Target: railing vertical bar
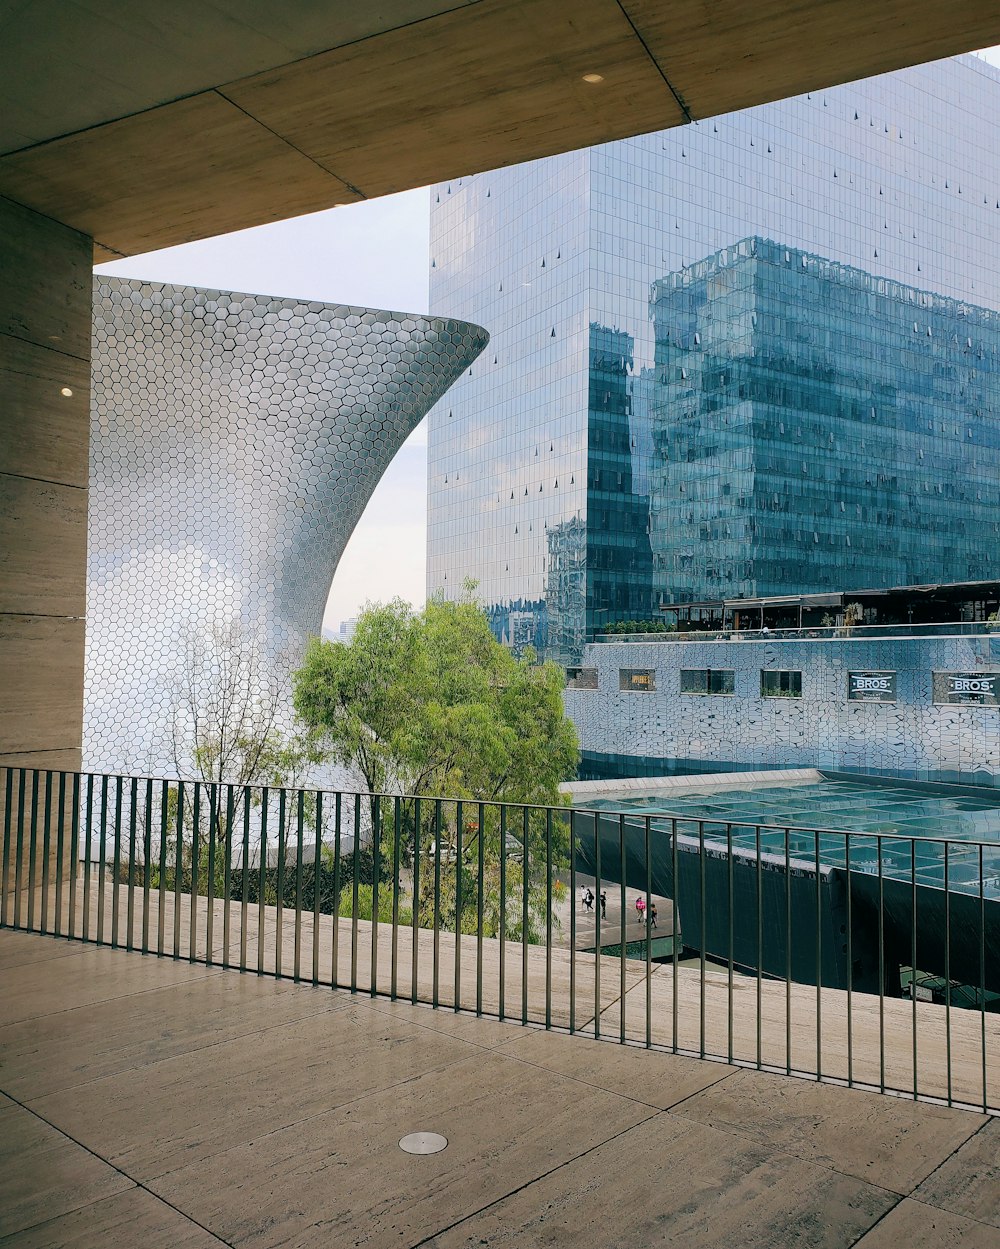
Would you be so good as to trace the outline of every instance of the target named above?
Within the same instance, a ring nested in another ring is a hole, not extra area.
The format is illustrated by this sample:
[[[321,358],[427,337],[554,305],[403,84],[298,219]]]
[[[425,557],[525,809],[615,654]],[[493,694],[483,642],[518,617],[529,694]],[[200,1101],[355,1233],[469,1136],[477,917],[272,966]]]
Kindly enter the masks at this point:
[[[707,925],[707,900],[704,820],[698,820],[699,844],[699,856],[700,950],[699,965],[700,969],[699,1025],[699,1056],[704,1058],[706,1053],[706,951]]]
[[[620,1012],[619,1041],[624,1044],[626,1037],[627,957],[627,915],[625,815],[620,812],[618,820],[620,894],[621,904],[620,931],[619,988]],[[641,918],[645,917],[645,910]]]
[[[61,936],[63,932],[62,916],[64,893],[64,879],[65,831],[64,827],[65,821],[66,772],[60,771],[57,791],[56,832],[56,865],[54,933]]]
[[[440,799],[436,799],[434,815],[434,882],[433,905],[433,958],[432,981],[432,1004],[435,1009],[439,1004],[440,965],[440,925],[441,915],[440,911],[441,889],[441,843],[442,805]]]
[[[985,909],[984,848],[981,841],[978,847],[978,868],[980,915],[979,919],[980,957],[980,984],[979,988],[980,1008],[980,1026],[982,1069],[983,1106],[984,1113],[989,1109],[987,1074],[986,1007],[986,986]]]
[[[135,882],[134,873],[136,858],[136,837],[138,818],[138,779],[132,776],[130,786],[128,843],[129,847],[127,893],[126,942],[126,949],[130,951],[134,949],[134,938]]]
[[[232,932],[231,903],[232,899],[232,868],[234,844],[234,828],[236,817],[236,801],[234,784],[228,784],[226,796],[226,813],[225,822],[223,884],[224,889],[223,904],[223,939],[222,962],[223,967],[228,968],[232,966],[230,955]]]
[[[13,927],[20,930],[22,905],[24,846],[24,812],[27,777],[26,769],[20,767],[18,781],[18,796],[15,841],[14,886]]]
[[[39,773],[37,769],[31,769],[31,809],[29,831],[28,889],[27,906],[27,930],[32,931],[35,925],[35,898],[37,874],[37,831],[39,807]]]
[[[545,980],[545,1028],[551,1030],[552,1022],[552,943],[553,935],[552,912],[552,810],[549,806],[545,812],[545,877],[546,899],[546,947]]]
[[[595,913],[594,987],[594,1034],[596,1040],[600,1037],[601,1012],[602,1007],[601,986],[602,951],[602,923],[600,901],[602,890],[601,845],[601,816],[595,812],[593,816],[594,828],[594,860],[595,882],[594,890],[596,902]]]
[[[791,1015],[792,923],[790,852],[790,832],[787,826],[784,830],[785,892],[785,981],[786,1073],[790,1075],[792,1068],[791,1034],[792,1030]]]
[[[158,851],[158,872],[157,931],[157,954],[161,957],[164,953],[165,933],[167,862],[169,810],[169,798],[170,788],[168,780],[162,779],[160,789],[160,837]]]
[[[821,866],[821,837],[818,830],[814,830],[814,856],[816,920],[815,928],[816,968],[816,1078],[818,1082],[822,1079],[822,889]]]
[[[340,915],[340,883],[342,856],[341,838],[342,838],[343,795],[339,791],[335,794],[334,817],[334,852],[333,875],[333,895],[331,908],[332,922],[331,983],[335,989],[340,986],[339,965],[340,944],[339,939]]]
[[[847,893],[846,900],[847,992],[847,1075],[848,1087],[853,1087],[853,935],[851,856],[851,834],[845,831],[845,877]]]
[[[507,804],[502,802],[499,806],[499,838],[501,838],[501,867],[499,871],[499,890],[501,894],[499,898],[499,983],[497,987],[497,1012],[499,1019],[503,1020],[507,1013]]]
[[[123,778],[117,775],[114,779],[115,797],[113,834],[112,877],[112,897],[111,945],[114,949],[119,943],[120,878],[121,873],[122,808],[123,804]]]
[[[145,788],[143,831],[143,903],[141,948],[143,953],[149,953],[150,913],[150,895],[152,875],[152,834],[153,778],[147,778]]]
[[[377,994],[378,943],[378,931],[380,900],[381,868],[381,832],[382,828],[381,795],[376,795],[373,801],[372,857],[373,861],[372,882],[371,935],[370,992],[373,997]]]
[[[478,846],[477,861],[478,879],[477,902],[477,962],[476,1007],[477,1015],[483,1015],[483,975],[485,876],[485,806],[481,801],[478,805]]]
[[[401,799],[397,794],[394,798],[393,823],[392,888],[391,962],[390,997],[393,1001],[397,998],[398,975],[398,937],[401,860],[400,854],[401,824]]]
[[[5,777],[5,794],[2,873],[2,896],[0,896],[0,925],[4,926],[8,924],[11,850],[12,832],[14,825],[13,815],[14,771],[6,766],[3,770]]]
[[[69,902],[67,935],[72,937],[76,935],[77,882],[79,853],[79,820],[81,797],[81,777],[79,773],[73,773],[71,790],[70,845],[67,852]]]
[[[175,827],[175,876],[173,906],[173,955],[176,960],[180,958],[181,899],[182,885],[184,822],[185,789],[183,780],[177,783],[177,805]]]
[[[523,809],[522,910],[522,924],[521,928],[522,956],[521,1013],[523,1025],[528,1022],[528,944],[529,922],[529,876],[530,872],[529,845],[529,812],[526,805]]]
[[[453,1009],[457,1012],[461,1009],[461,947],[463,892],[463,863],[464,857],[463,834],[463,804],[460,799],[456,804],[456,821],[455,910],[454,991]]]
[[[651,1048],[652,1042],[652,925],[650,924],[647,932],[646,951],[645,986],[645,1041],[647,1049]],[[647,815],[644,821],[645,881],[647,908],[647,914],[651,915],[652,897],[651,828],[651,818]]]
[[[104,940],[106,860],[107,856],[107,822],[109,777],[105,774],[101,778],[101,806],[98,848],[99,858],[98,864],[97,925],[96,944],[103,944]]]
[[[297,794],[296,805],[296,856],[295,879],[293,980],[298,983],[301,979],[302,915],[302,902],[304,851],[304,811],[305,795],[304,790],[300,787]]]
[[[247,971],[249,903],[249,886],[251,873],[250,854],[250,816],[252,793],[250,785],[244,785],[242,793],[243,813],[243,829],[241,853],[240,941],[239,971],[243,972]]]
[[[498,1017],[502,1022],[505,1017],[506,958],[507,924],[507,811],[506,804],[501,803],[499,807],[500,843],[501,847],[499,875],[499,954]]]
[[[671,848],[673,892],[672,903],[672,926],[673,930],[672,947],[672,1048],[674,1053],[678,1053],[679,1045],[679,969],[680,949],[683,939],[679,902],[680,891],[679,886],[679,875],[678,826],[676,818],[671,818]],[[677,941],[679,930],[681,941]]]
[[[917,882],[916,859],[916,840],[912,837],[910,841],[911,855],[911,1016],[913,1099],[918,1100],[918,1050],[917,1027],[917,995],[916,990],[917,962]]]
[[[221,800],[221,783],[212,782],[205,787],[209,805],[208,824],[206,878],[206,928],[205,961],[208,966],[213,964],[216,854],[219,831],[219,812]]]
[[[884,900],[883,849],[883,838],[880,834],[876,836],[877,848],[878,908],[879,921],[878,928],[879,1001],[879,1045],[880,1067],[880,1091],[885,1093],[885,1016],[884,1012],[885,1000]]]
[[[263,786],[260,793],[260,828],[258,878],[257,952],[257,967],[258,975],[263,975],[265,970],[265,904],[267,892],[268,852],[268,832],[270,797],[269,787]]]
[[[287,839],[287,793],[283,786],[278,788],[278,820],[276,850],[277,855],[276,872],[275,939],[274,973],[277,978],[282,978],[283,966],[283,944],[285,871],[286,867]]]
[[[570,953],[569,986],[569,1030],[572,1035],[575,1031],[576,963],[577,928],[576,919],[576,909],[577,903],[575,858],[576,844],[575,823],[576,811],[571,809],[569,815],[570,901]],[[599,908],[599,899],[595,899],[595,903]]]
[[[358,919],[361,824],[361,794],[354,794],[354,801],[354,834],[352,892],[352,929],[351,952],[351,974],[350,985],[352,993],[357,993],[358,986],[359,923]]]
[[[763,901],[762,896],[763,882],[761,840],[761,828],[758,823],[755,827],[756,898],[756,1035],[756,1065],[759,1070],[762,1066],[762,999],[763,967]]]
[[[51,840],[52,796],[52,783],[53,775],[50,769],[45,771],[42,852],[42,879],[40,929],[45,934],[48,930]]]
[[[322,840],[323,818],[323,793],[319,790],[315,795],[315,816],[314,827],[315,833],[313,871],[313,918],[312,941],[312,983],[318,986],[320,979],[320,929],[321,895]]]
[[[412,866],[412,913],[411,936],[411,1002],[415,1004],[418,1000],[419,965],[420,901],[421,828],[421,798],[415,797],[414,803]]]
[[[196,780],[194,784],[191,829],[191,875],[189,931],[189,961],[196,962],[197,950],[197,932],[200,867],[201,869],[200,840],[201,801],[202,783]]]
[[[949,861],[949,843],[946,839],[943,844],[943,859],[945,918],[945,996],[946,1048],[947,1103],[950,1107],[953,1103],[951,1015],[951,974],[950,941],[951,931]]]
[[[95,779],[94,774],[88,774],[86,789],[85,839],[84,881],[82,905],[83,912],[82,927],[82,936],[84,941],[88,941],[90,934],[90,904],[92,844],[93,810]]]
[[[733,1060],[734,1048],[733,1023],[734,1001],[734,882],[732,824],[726,823],[727,843],[728,951],[727,985],[728,1003],[727,1038],[727,1054],[729,1062]]]

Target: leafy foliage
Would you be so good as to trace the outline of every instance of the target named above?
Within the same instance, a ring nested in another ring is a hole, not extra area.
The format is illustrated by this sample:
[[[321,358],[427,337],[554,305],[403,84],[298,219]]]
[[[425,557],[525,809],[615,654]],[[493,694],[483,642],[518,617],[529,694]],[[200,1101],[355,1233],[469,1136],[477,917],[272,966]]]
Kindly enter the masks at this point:
[[[313,641],[294,680],[296,711],[311,733],[322,739],[333,759],[356,772],[371,795],[409,795],[399,806],[370,799],[371,844],[378,846],[381,871],[406,869],[420,927],[432,923],[436,896],[438,922],[446,929],[475,933],[481,920],[485,936],[498,934],[501,912],[512,939],[525,929],[532,940],[544,929],[552,871],[568,862],[567,826],[557,811],[530,810],[516,820],[516,829],[507,828],[495,803],[522,803],[537,807],[561,808],[560,783],[574,774],[578,756],[577,736],[562,707],[563,670],[553,664],[537,664],[532,651],[518,657],[497,642],[470,589],[462,601],[431,600],[419,614],[399,600],[368,608],[360,617],[350,645]],[[371,915],[371,893],[359,897],[359,915]],[[399,812],[396,825],[388,817],[388,807]]]
[[[294,680],[296,712],[313,733],[322,734],[331,756],[359,773],[369,791],[545,804],[559,804],[559,784],[574,773],[579,751],[575,730],[564,714],[560,697],[565,675],[555,664],[535,664],[533,652],[517,657],[494,640],[483,611],[468,597],[458,603],[432,599],[420,614],[399,600],[368,608],[361,616],[350,645],[313,640]]]

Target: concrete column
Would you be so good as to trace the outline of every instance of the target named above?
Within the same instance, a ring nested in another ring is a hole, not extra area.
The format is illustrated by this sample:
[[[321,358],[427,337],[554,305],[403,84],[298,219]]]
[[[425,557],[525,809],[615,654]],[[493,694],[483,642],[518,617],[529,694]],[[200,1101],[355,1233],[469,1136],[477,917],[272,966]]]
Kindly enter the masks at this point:
[[[0,765],[61,769],[79,769],[82,726],[92,284],[92,240],[16,203],[0,198]]]

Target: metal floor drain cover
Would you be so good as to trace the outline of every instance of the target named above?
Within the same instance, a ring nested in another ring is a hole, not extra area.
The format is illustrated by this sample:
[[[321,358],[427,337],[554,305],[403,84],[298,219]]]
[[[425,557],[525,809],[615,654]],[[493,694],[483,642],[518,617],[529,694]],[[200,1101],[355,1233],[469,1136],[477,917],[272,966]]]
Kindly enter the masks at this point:
[[[404,1151],[411,1154],[432,1154],[442,1151],[448,1144],[447,1138],[435,1132],[418,1131],[404,1136],[398,1143],[400,1148]]]

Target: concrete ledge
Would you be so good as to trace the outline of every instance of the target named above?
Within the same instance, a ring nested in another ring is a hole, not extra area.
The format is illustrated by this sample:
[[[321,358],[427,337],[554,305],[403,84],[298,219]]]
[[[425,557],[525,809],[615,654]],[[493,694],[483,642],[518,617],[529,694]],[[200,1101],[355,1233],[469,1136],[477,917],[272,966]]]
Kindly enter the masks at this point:
[[[654,796],[736,788],[770,784],[814,784],[823,780],[823,774],[817,769],[808,768],[666,777],[644,777],[570,782],[561,786],[561,792],[574,800],[617,797],[630,798],[640,795]]]

